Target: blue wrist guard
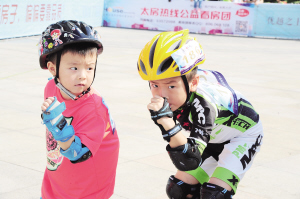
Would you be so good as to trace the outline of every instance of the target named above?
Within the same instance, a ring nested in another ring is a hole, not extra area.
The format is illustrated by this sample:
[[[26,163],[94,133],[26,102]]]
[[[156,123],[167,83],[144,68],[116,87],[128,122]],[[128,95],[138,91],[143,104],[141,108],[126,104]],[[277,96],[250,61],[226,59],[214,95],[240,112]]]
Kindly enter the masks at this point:
[[[61,154],[69,159],[72,163],[76,163],[81,162],[88,159],[91,155],[91,153],[89,149],[84,145],[81,142],[80,138],[76,136],[75,135],[75,139],[72,143],[70,147],[66,150],[64,151],[61,147],[60,150]],[[78,161],[79,160],[81,161]]]
[[[42,115],[43,119],[43,123],[47,126],[48,129],[52,134],[55,140],[58,141],[65,142],[69,140],[75,133],[72,125],[69,125],[66,120],[62,113],[66,108],[65,104],[64,102],[60,103],[57,99],[58,98],[54,97],[55,99],[51,105],[44,111]]]

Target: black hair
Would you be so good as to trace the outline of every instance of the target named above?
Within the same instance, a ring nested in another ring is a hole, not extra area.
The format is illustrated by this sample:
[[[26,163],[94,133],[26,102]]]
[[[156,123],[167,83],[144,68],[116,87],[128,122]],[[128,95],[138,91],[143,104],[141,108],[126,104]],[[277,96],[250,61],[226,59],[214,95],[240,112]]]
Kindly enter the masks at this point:
[[[197,74],[198,66],[196,66],[191,72],[186,75],[187,81],[189,82],[193,81],[192,80],[195,76]]]

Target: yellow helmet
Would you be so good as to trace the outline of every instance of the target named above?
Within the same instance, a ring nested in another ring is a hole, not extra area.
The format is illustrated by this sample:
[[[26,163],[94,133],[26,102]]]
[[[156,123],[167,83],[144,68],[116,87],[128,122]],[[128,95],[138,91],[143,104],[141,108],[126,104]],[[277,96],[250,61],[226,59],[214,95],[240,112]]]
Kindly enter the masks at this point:
[[[195,38],[189,36],[189,31],[190,30],[186,29],[181,31],[175,32],[164,32],[157,35],[149,42],[145,46],[140,53],[137,65],[138,65],[138,71],[142,79],[150,81],[186,75],[190,72],[197,66],[201,64],[205,61],[205,56],[202,48]],[[173,58],[176,51],[178,55],[182,60],[184,57],[184,52],[177,52],[179,50],[192,53],[191,51],[185,50],[182,47],[186,45],[189,41],[194,41],[194,45],[196,45],[198,53],[196,58],[194,57],[192,61],[195,61],[188,67],[182,65],[175,62]]]

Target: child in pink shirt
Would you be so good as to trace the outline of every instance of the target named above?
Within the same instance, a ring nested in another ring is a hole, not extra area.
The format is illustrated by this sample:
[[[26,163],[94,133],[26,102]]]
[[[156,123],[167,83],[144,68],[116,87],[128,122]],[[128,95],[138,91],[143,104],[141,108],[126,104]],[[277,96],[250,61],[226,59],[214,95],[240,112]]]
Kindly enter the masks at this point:
[[[44,101],[41,107],[43,112],[42,116],[44,124],[47,126],[46,133],[47,147],[47,164],[42,185],[42,199],[54,199],[58,198],[69,199],[94,199],[98,198],[104,199],[109,198],[113,194],[119,149],[119,140],[115,126],[104,100],[96,90],[91,87],[95,76],[97,57],[103,50],[102,42],[96,30],[83,22],[73,21],[60,21],[47,27],[47,28],[42,34],[39,47],[40,57],[40,65],[42,69],[48,69],[55,78],[49,81],[44,92]],[[55,32],[56,37],[53,37],[53,32]]]

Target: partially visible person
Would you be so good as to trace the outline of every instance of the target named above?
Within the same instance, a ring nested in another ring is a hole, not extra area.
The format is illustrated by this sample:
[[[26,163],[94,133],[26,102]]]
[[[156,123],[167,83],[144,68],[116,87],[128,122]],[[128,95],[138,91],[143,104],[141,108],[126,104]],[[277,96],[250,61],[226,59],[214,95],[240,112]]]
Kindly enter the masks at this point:
[[[194,9],[199,12],[201,11],[201,5],[203,0],[191,0],[193,2],[194,1]],[[197,8],[198,6],[198,10]]]
[[[243,0],[244,3],[252,3],[256,5],[263,3],[264,3],[264,0]]]
[[[276,0],[277,2],[278,3],[283,4],[287,4],[287,1]]]
[[[243,3],[243,0],[231,0],[231,2],[236,3]]]

